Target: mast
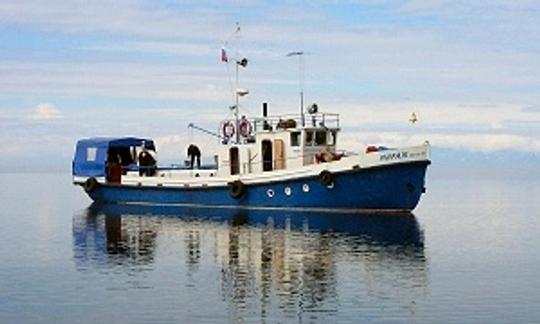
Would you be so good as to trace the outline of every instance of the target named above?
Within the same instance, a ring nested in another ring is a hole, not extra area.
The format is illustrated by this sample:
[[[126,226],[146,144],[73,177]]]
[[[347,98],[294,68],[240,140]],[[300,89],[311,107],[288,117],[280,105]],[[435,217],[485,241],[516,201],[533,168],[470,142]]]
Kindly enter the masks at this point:
[[[235,60],[236,70],[236,80],[235,103],[235,113],[236,143],[239,144],[240,142],[240,132],[239,125],[240,127],[239,116],[239,98],[248,94],[249,90],[243,88],[239,88],[239,68],[240,66],[244,68],[248,65],[248,59],[244,57],[240,59],[238,51],[238,41],[240,37],[240,27],[237,22],[236,36],[237,40],[236,45],[236,56]]]
[[[229,61],[226,56],[225,47],[234,36],[235,40],[235,55],[234,59],[235,67],[235,82],[234,97],[235,105],[228,107],[233,110],[234,116],[235,141],[238,145],[240,142],[240,137],[239,128],[240,124],[239,111],[239,101],[241,96],[247,95],[250,92],[246,89],[239,88],[239,67],[246,67],[249,61],[245,57],[240,59],[239,52],[240,26],[237,21],[235,30],[224,43],[222,50],[222,62],[226,62],[228,65]],[[230,83],[230,77],[229,80]]]

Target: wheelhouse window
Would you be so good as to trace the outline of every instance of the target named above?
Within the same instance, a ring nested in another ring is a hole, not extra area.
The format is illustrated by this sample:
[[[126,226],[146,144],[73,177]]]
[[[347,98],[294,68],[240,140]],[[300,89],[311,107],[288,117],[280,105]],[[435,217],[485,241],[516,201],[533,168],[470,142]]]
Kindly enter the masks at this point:
[[[97,152],[97,148],[95,147],[88,147],[86,151],[86,161],[93,162],[97,161],[96,160]]]
[[[290,134],[291,146],[299,146],[300,144],[300,132],[293,132]]]
[[[318,146],[326,145],[327,143],[327,132],[325,131],[317,131],[315,135],[315,144]]]
[[[328,145],[332,146],[336,144],[336,131],[330,131],[328,132],[327,141],[327,145]]]
[[[306,131],[305,146],[312,146],[313,144],[314,135],[313,132],[309,131]]]

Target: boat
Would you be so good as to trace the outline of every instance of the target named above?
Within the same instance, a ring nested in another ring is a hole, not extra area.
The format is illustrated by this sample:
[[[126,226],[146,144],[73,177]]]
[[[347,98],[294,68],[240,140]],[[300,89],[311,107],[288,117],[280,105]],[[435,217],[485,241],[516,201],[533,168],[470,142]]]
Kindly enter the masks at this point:
[[[99,203],[180,207],[207,207],[218,208],[346,212],[367,213],[410,213],[417,205],[425,189],[426,168],[430,163],[430,145],[427,141],[416,146],[397,148],[369,146],[354,152],[340,150],[337,145],[341,130],[340,117],[337,113],[319,112],[319,107],[315,103],[305,109],[301,92],[300,114],[270,116],[268,104],[263,103],[261,117],[239,117],[239,98],[250,92],[236,86],[236,103],[232,107],[234,118],[220,121],[217,132],[205,130],[190,123],[189,126],[215,136],[219,144],[214,156],[214,165],[200,167],[188,166],[161,166],[157,163],[149,165],[137,160],[142,152],[150,154],[155,161],[156,146],[151,138],[127,137],[102,137],[82,139],[77,142],[72,167],[73,183],[82,186],[91,199]],[[247,58],[235,60],[238,86],[238,68],[247,66]]]
[[[417,146],[401,148],[368,147],[361,153],[341,152],[335,148],[340,129],[338,116],[333,114],[311,114],[310,125],[281,128],[278,120],[295,120],[291,116],[274,118],[264,117],[253,120],[253,129],[238,142],[223,139],[216,155],[217,165],[198,169],[157,166],[155,176],[140,175],[141,167],[136,162],[136,153],[144,148],[150,151],[156,150],[153,140],[148,138],[125,137],[121,138],[96,138],[84,139],[77,142],[73,163],[73,183],[82,186],[88,195],[96,202],[170,206],[209,206],[219,208],[292,209],[322,211],[367,212],[410,212],[416,207],[425,188],[426,169],[429,164],[430,146],[427,142]],[[120,171],[113,177],[114,169],[107,161],[114,155],[121,157]],[[331,161],[321,161],[320,150],[329,149],[333,157]],[[221,122],[221,129],[229,132],[231,121]]]

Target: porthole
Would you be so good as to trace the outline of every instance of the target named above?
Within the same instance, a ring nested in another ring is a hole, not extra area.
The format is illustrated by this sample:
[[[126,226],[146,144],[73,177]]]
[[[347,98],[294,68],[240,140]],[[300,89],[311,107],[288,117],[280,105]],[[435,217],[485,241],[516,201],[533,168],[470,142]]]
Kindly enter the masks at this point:
[[[292,191],[290,187],[285,187],[284,192],[287,196],[290,196],[292,193]]]
[[[267,192],[267,196],[271,198],[274,197],[275,193],[274,190],[270,189],[268,189]]]
[[[304,184],[302,187],[303,192],[307,192],[305,193],[309,192],[310,188],[308,184]]]

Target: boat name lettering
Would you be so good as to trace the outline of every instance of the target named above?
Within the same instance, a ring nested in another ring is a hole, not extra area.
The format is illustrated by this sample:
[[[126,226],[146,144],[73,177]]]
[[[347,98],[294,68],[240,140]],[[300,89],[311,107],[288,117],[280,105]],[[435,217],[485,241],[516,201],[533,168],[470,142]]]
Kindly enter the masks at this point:
[[[422,152],[411,153],[409,157],[411,158],[415,158],[424,157],[426,156],[426,151],[420,151]]]
[[[404,151],[400,152],[396,152],[384,154],[380,156],[380,161],[384,161],[399,160],[408,158],[408,152]]]

